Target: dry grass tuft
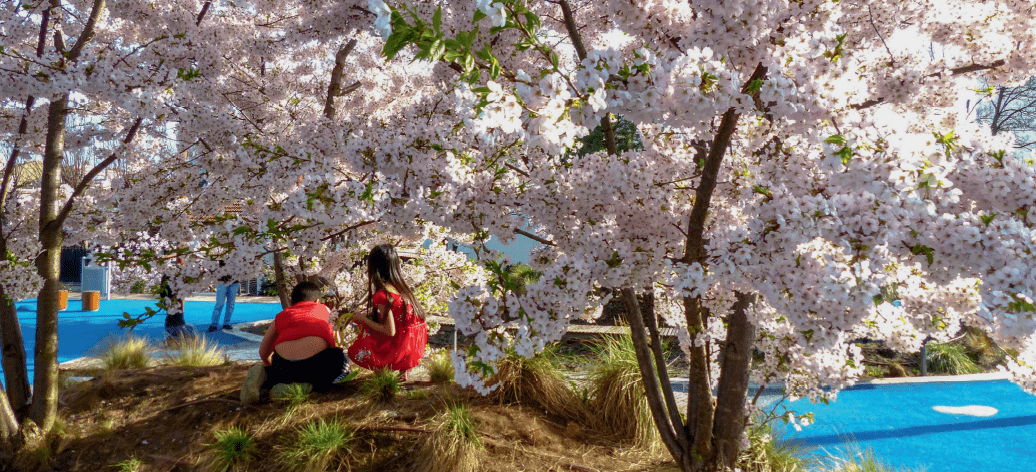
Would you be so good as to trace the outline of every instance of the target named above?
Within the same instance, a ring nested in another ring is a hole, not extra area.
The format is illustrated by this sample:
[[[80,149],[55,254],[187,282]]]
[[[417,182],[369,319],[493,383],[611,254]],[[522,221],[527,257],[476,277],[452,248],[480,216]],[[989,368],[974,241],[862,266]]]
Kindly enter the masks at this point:
[[[852,444],[851,443],[843,457],[832,457],[835,463],[829,467],[821,469],[822,472],[914,472],[909,468],[901,468],[890,465],[874,455],[872,449],[861,450],[858,445]]]
[[[177,352],[168,356],[169,363],[173,365],[191,367],[206,367],[224,365],[229,361],[226,352],[215,343],[210,344],[205,336],[185,336],[169,342],[168,348]]]
[[[746,472],[804,472],[816,469],[819,464],[816,460],[807,455],[805,450],[798,443],[787,440],[781,432],[775,432],[768,423],[747,425],[746,431],[749,441],[749,447],[740,452],[737,465],[740,470]]]
[[[442,383],[453,382],[455,373],[449,349],[441,349],[434,352],[428,356],[426,361],[428,369],[431,382]]]
[[[621,441],[628,441],[637,446],[656,451],[663,447],[646,399],[642,375],[639,368],[631,335],[623,336],[606,338],[596,350],[598,361],[587,376],[590,383],[590,409],[598,416],[601,430]]]
[[[580,423],[584,426],[592,426],[594,417],[579,395],[573,391],[569,382],[564,377],[554,357],[552,349],[547,350],[531,358],[524,358],[513,352],[497,365],[491,381],[499,386],[492,395],[500,401],[510,403],[518,402],[536,405],[553,415]]]
[[[413,472],[471,472],[477,469],[480,461],[479,455],[482,445],[479,437],[478,426],[467,407],[463,405],[451,404],[448,411],[431,421],[437,425],[434,431],[423,439],[414,455]]]
[[[138,337],[130,335],[120,339],[108,341],[106,350],[100,356],[104,368],[109,370],[118,369],[145,368],[150,364],[151,358],[151,353],[155,350],[147,338]]]

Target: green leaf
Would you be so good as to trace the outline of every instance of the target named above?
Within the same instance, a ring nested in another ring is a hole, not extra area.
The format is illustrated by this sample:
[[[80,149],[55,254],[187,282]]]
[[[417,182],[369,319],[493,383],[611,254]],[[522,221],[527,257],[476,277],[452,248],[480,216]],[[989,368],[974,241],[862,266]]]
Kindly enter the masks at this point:
[[[534,31],[540,27],[540,20],[535,14],[530,11],[525,11],[525,17],[527,22],[528,28],[531,32]]]
[[[925,246],[921,244],[917,244],[911,248],[912,254],[917,255],[924,254],[929,265],[932,265],[934,262],[934,253],[932,248]]]
[[[747,90],[750,92],[758,92],[760,91],[763,84],[763,81],[760,79],[756,79],[754,80],[748,84]]]
[[[985,226],[989,226],[994,219],[998,214],[999,213],[993,213],[995,214],[987,215],[980,215],[980,217]]]
[[[487,16],[485,13],[480,10],[476,10],[476,12],[475,12],[472,20],[472,24],[476,23]]]
[[[442,12],[442,8],[440,4],[433,16],[433,27],[437,35],[440,31]]]
[[[443,54],[445,47],[443,40],[436,39],[431,45],[429,55],[429,61],[437,61]]]
[[[408,43],[409,36],[408,31],[398,31],[391,34],[387,40],[383,48],[382,53],[389,60],[393,59],[403,47],[405,47]]]
[[[847,147],[844,147],[835,153],[840,157],[840,160],[843,165],[847,165],[853,156],[853,152],[851,148]]]
[[[836,134],[825,139],[824,142],[829,144],[845,146],[847,142],[844,136],[840,134]]]

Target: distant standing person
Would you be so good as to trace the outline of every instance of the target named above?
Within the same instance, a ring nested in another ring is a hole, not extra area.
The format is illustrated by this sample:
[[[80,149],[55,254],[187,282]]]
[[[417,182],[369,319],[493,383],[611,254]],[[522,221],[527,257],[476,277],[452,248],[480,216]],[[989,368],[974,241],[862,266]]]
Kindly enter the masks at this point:
[[[218,328],[218,323],[220,314],[225,304],[226,307],[222,329],[227,330],[231,330],[234,328],[229,324],[234,309],[236,300],[240,287],[240,281],[232,281],[231,275],[225,275],[219,279],[215,294],[216,300],[208,332],[215,332]],[[220,267],[226,266],[224,261],[220,261]]]
[[[417,366],[425,353],[428,337],[425,315],[402,276],[399,258],[395,249],[391,244],[383,244],[373,248],[367,258],[368,270],[369,315],[357,314],[352,318],[360,327],[358,338],[348,349],[349,358],[357,365],[372,370],[389,369],[398,371],[406,381],[410,369]]]

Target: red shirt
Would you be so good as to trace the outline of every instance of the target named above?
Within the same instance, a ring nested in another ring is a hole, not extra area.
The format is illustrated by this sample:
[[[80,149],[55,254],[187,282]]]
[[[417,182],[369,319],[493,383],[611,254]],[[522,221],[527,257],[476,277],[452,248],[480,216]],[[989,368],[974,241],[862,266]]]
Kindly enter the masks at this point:
[[[329,321],[330,311],[325,305],[315,301],[306,301],[297,303],[277,314],[274,321],[274,326],[277,332],[277,336],[273,344],[274,347],[283,342],[296,340],[310,336],[316,336],[324,339],[331,348],[336,345]]]

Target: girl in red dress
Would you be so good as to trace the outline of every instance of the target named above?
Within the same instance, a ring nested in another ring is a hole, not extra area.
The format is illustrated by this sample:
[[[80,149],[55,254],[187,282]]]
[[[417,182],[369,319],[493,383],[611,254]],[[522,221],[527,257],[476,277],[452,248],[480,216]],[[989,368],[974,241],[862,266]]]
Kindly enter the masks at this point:
[[[390,369],[400,372],[405,381],[408,377],[408,371],[419,364],[425,352],[428,339],[428,332],[424,314],[402,276],[399,259],[395,249],[391,244],[383,244],[373,248],[368,256],[368,292],[370,296],[370,315],[357,314],[351,319],[359,324],[359,336],[348,350],[348,356],[355,364],[370,370]]]

